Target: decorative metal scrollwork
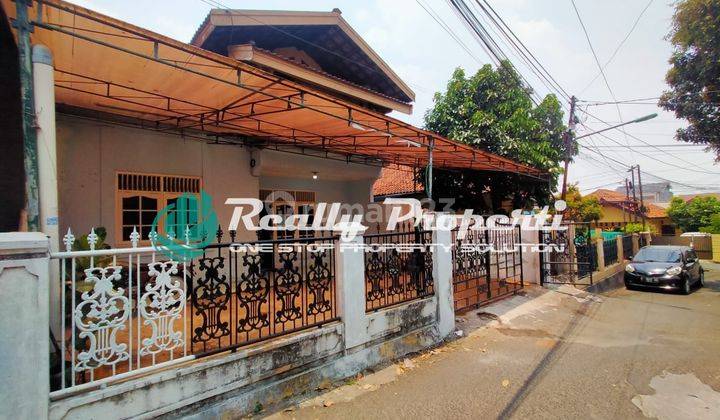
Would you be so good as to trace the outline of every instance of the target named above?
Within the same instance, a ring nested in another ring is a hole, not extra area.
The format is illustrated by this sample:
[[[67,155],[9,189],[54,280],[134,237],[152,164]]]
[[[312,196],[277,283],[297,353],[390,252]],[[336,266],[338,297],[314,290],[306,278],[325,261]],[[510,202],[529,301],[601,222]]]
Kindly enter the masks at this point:
[[[280,307],[275,313],[275,322],[282,322],[293,321],[302,317],[302,312],[300,307],[297,303],[299,298],[302,285],[302,277],[296,263],[298,259],[298,255],[296,251],[282,252],[278,254],[280,268],[278,268],[275,279],[275,291]]]
[[[117,342],[117,332],[125,329],[125,324],[130,315],[130,304],[122,288],[115,288],[113,281],[120,281],[122,266],[109,266],[107,267],[93,267],[85,270],[85,283],[93,283],[93,289],[82,293],[80,302],[74,310],[74,316],[76,327],[79,331],[78,338],[87,340],[87,348],[78,354],[74,370],[81,371],[93,369],[103,366],[112,366],[118,363],[129,359],[128,344]]]
[[[241,274],[237,286],[236,296],[241,309],[244,314],[238,321],[237,332],[248,332],[266,327],[270,324],[267,310],[262,310],[268,301],[268,297],[270,289],[270,282],[267,276],[262,274],[262,256],[258,254],[254,255],[247,254],[242,257],[242,266],[247,269],[247,272]]]
[[[192,342],[205,343],[214,339],[219,339],[230,334],[229,322],[223,319],[223,313],[228,313],[228,304],[230,300],[231,290],[225,274],[220,274],[220,270],[224,267],[224,257],[213,257],[199,258],[198,267],[202,277],[198,279],[192,294],[192,302],[195,315],[201,315],[201,324],[193,329]]]
[[[309,252],[310,262],[307,269],[307,284],[312,300],[307,306],[307,315],[314,315],[331,310],[331,302],[327,294],[330,290],[331,278],[331,273],[329,268],[328,253],[326,250]]]
[[[178,273],[178,262],[174,261],[154,262],[148,264],[148,275],[156,280],[145,285],[145,292],[140,299],[139,309],[144,324],[151,327],[151,336],[143,339],[140,351],[141,356],[159,353],[163,351],[170,351],[184,346],[183,331],[175,331],[175,322],[179,320],[185,308],[185,293],[181,280],[173,276]]]

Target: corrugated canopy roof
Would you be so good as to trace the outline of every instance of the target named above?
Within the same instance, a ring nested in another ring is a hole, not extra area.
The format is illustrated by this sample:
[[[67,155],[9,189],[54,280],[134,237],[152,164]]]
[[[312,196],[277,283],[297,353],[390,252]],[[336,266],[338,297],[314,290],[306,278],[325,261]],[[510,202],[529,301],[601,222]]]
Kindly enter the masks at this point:
[[[434,167],[512,172],[534,177],[543,176],[539,170],[450,140],[384,115],[370,111],[320,92],[308,85],[289,81],[242,62],[166,37],[72,4],[57,0],[42,0],[41,14],[37,15],[38,1],[33,2],[31,13],[34,29],[31,36],[33,44],[44,44],[53,52],[56,71],[56,101],[67,106],[131,117],[150,129],[213,137],[222,141],[257,144],[258,140],[275,146],[343,155],[347,160],[423,166],[428,162],[428,148],[433,145]],[[15,4],[9,0],[0,0],[10,19],[15,17]]]

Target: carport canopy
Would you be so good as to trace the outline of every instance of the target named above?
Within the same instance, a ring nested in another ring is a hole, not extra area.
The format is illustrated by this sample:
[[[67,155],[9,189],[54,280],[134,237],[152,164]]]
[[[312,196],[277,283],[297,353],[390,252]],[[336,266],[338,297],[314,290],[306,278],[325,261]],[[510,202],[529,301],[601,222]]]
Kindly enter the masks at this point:
[[[33,28],[30,42],[47,46],[52,51],[55,69],[56,102],[64,106],[128,118],[151,130],[174,132],[225,142],[257,145],[268,144],[279,150],[290,148],[343,156],[349,161],[421,167],[427,165],[432,147],[433,167],[510,172],[545,180],[545,174],[535,168],[459,143],[385,115],[334,97],[315,87],[286,79],[243,62],[178,41],[69,3],[57,0],[33,1],[29,14]],[[9,0],[1,0],[8,17],[15,18],[15,3]]]

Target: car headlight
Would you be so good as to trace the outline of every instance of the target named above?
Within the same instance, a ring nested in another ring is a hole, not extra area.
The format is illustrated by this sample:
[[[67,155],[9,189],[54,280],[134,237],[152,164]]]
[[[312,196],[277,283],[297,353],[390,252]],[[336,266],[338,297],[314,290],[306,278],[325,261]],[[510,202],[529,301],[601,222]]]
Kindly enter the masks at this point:
[[[625,271],[629,273],[631,273],[635,272],[635,269],[633,265],[629,264],[625,267]]]
[[[679,266],[675,266],[677,267],[673,267],[666,270],[666,274],[671,275],[677,275],[681,273],[682,272],[682,268]]]

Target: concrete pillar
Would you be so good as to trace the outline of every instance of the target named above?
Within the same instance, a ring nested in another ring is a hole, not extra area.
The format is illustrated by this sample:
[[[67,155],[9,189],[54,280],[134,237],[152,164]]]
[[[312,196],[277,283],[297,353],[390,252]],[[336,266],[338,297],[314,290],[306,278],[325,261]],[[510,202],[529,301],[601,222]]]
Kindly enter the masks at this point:
[[[2,418],[29,419],[46,419],[48,415],[49,391],[49,333],[48,284],[49,273],[48,238],[40,232],[27,232],[23,233],[0,233],[0,370],[4,379],[0,381],[0,411]]]
[[[39,203],[40,231],[50,237],[50,249],[54,252],[58,251],[60,237],[59,227],[58,182],[57,170],[55,109],[54,80],[54,71],[51,51],[43,45],[34,45],[32,50],[34,97],[36,115],[39,181]],[[50,277],[52,281],[49,299],[52,318],[52,329],[56,335],[60,329],[60,298],[59,265],[52,265]]]
[[[623,236],[616,236],[616,244],[617,248],[618,262],[623,263],[624,259]]]
[[[540,253],[532,250],[531,247],[539,243],[539,232],[536,230],[522,230],[521,232],[522,244],[528,244],[527,248],[523,250],[522,257],[523,278],[525,284],[540,284]]]
[[[632,251],[633,256],[636,255],[639,250],[640,246],[639,245],[639,236],[637,233],[633,233],[632,235],[632,239],[633,253]]]
[[[455,329],[454,299],[453,294],[453,285],[452,242],[451,230],[435,230],[433,233],[433,243],[436,245],[433,253],[433,269],[434,291],[437,301],[437,316],[438,330],[441,337],[444,337],[452,333]]]
[[[345,346],[347,350],[368,341],[367,322],[365,310],[366,301],[365,294],[364,252],[361,247],[364,243],[362,235],[348,241],[339,240],[336,255],[336,275],[339,309],[340,315],[344,324]],[[351,245],[357,245],[357,249],[351,249]]]
[[[597,269],[598,271],[602,271],[605,267],[604,255],[603,242],[604,242],[602,236],[599,238],[595,239],[596,243],[597,257]]]

